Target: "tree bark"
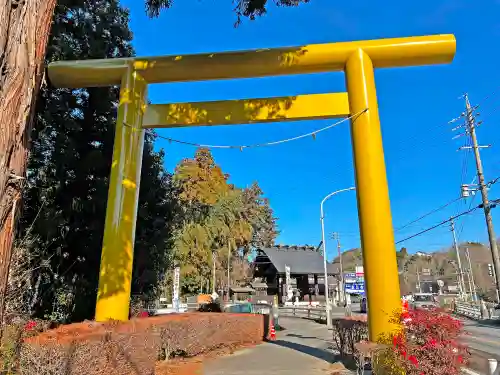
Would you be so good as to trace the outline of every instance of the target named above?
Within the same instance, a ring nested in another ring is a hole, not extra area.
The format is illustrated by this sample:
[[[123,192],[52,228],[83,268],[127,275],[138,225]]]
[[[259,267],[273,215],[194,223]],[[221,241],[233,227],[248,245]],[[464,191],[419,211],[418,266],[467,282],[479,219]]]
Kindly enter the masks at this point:
[[[6,289],[16,225],[26,173],[26,165],[29,147],[29,140],[34,113],[34,105],[43,76],[44,70],[43,63],[56,0],[0,0],[0,325],[3,321]]]

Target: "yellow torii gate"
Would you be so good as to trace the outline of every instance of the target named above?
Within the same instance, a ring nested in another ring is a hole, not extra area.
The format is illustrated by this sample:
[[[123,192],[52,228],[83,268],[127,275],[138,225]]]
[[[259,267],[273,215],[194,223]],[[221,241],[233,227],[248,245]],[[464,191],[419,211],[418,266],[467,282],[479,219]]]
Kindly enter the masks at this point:
[[[133,251],[145,128],[161,128],[212,125],[226,125],[343,117],[360,114],[351,118],[352,143],[354,158],[359,220],[366,278],[367,298],[369,302],[369,333],[372,341],[395,328],[389,321],[393,312],[401,308],[398,274],[389,197],[373,69],[449,63],[454,59],[456,43],[453,35],[426,36],[310,45],[295,47],[236,52],[141,58],[126,58],[55,62],[48,65],[48,78],[54,87],[79,88],[100,86],[121,85],[103,243],[96,313],[96,321],[128,319],[131,284]],[[279,75],[315,73],[332,71],[345,71],[347,93],[334,93],[275,98],[172,104],[147,105],[147,85],[153,83],[194,81],[259,77]]]

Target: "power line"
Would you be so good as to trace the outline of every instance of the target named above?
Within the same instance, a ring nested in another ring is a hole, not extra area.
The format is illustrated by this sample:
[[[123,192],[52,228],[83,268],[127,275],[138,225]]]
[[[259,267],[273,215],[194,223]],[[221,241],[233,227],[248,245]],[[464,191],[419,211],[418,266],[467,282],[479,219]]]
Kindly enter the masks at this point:
[[[469,157],[470,153],[471,143],[470,137],[466,137],[466,139],[463,146],[465,151],[462,155],[463,155],[462,162],[462,168],[461,175],[460,186],[465,186],[466,179],[468,174],[468,165]],[[464,226],[464,220],[466,219],[462,219],[460,224],[460,228],[458,231],[458,236],[459,238],[462,232],[463,232]],[[459,204],[458,204],[456,208],[456,213],[460,212],[461,208]],[[469,206],[469,210],[471,208],[473,199],[471,202]],[[465,199],[464,202],[466,204]]]
[[[395,233],[421,220],[426,217],[443,209],[454,203],[459,200],[463,197],[459,197],[455,199],[425,214],[413,220],[402,226],[395,229]]]
[[[441,226],[457,218],[470,213],[478,209],[483,207],[482,204],[479,205],[473,208],[458,214],[433,226],[403,239],[404,240],[397,241],[396,244],[406,241],[413,238],[421,235],[432,230]]]
[[[500,92],[500,87],[497,87],[497,88],[481,99],[480,98],[479,102],[483,102],[483,103]],[[480,105],[480,104],[476,106],[474,107],[479,107]]]
[[[320,129],[304,134],[295,137],[274,141],[263,143],[244,145],[218,145],[202,144],[180,140],[155,134],[155,137],[163,139],[167,141],[190,146],[206,148],[211,149],[238,149],[242,151],[243,149],[263,147],[272,146],[289,142],[297,140],[308,137],[312,137],[314,140],[318,133],[328,130],[337,126],[366,112],[369,108],[365,108],[365,109],[355,114],[349,116],[337,122]],[[131,127],[129,124],[124,123],[125,126]]]
[[[457,234],[457,238],[460,240],[461,235],[462,235],[465,224],[465,222],[467,218],[463,218],[461,222],[461,226]],[[486,185],[488,188],[490,187],[499,181],[500,181],[500,177],[498,177],[486,183]],[[472,197],[472,198],[469,205],[469,209],[471,208],[475,199],[477,195],[477,194]]]
[[[500,177],[498,177],[490,181],[486,184],[487,186],[488,187],[492,187],[490,186],[496,183],[500,180]]]
[[[467,218],[467,217],[461,220],[461,226],[459,232],[458,230],[457,238],[460,240],[462,234],[465,226],[465,222]],[[471,200],[469,204],[468,210],[469,208],[470,210],[474,202],[475,198],[478,195],[474,195]]]

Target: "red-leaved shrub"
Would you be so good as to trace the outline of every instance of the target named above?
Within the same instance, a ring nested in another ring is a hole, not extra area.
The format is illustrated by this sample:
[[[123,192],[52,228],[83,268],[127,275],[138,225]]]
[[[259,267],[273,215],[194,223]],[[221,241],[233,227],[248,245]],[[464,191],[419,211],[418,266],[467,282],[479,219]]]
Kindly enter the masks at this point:
[[[384,369],[380,373],[389,374],[424,375],[458,375],[461,368],[467,363],[469,356],[467,348],[458,342],[459,338],[463,333],[462,322],[439,309],[429,310],[417,309],[395,315],[393,322],[398,324],[402,327],[400,331],[384,339],[388,347],[377,355],[376,365]]]
[[[138,375],[152,375],[159,355],[163,355],[163,360],[175,355],[194,356],[221,347],[231,347],[244,344],[257,343],[263,340],[263,315],[215,313],[185,313],[135,319],[125,322],[111,322],[103,323],[87,322],[58,327],[25,340],[20,351],[20,374],[55,375]]]

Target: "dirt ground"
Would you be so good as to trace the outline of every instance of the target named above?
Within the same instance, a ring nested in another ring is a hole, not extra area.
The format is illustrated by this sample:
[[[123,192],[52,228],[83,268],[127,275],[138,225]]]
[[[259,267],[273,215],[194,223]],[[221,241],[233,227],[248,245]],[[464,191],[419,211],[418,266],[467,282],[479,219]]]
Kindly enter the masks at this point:
[[[155,375],[203,375],[203,365],[205,361],[214,359],[232,354],[236,351],[256,346],[247,344],[238,346],[237,347],[217,349],[203,355],[191,358],[181,358],[177,359],[175,358],[168,361],[161,361],[156,363]]]
[[[191,360],[175,360],[167,362],[158,362],[155,371],[155,375],[202,375],[203,371],[203,364],[202,360],[198,359],[193,359]]]

